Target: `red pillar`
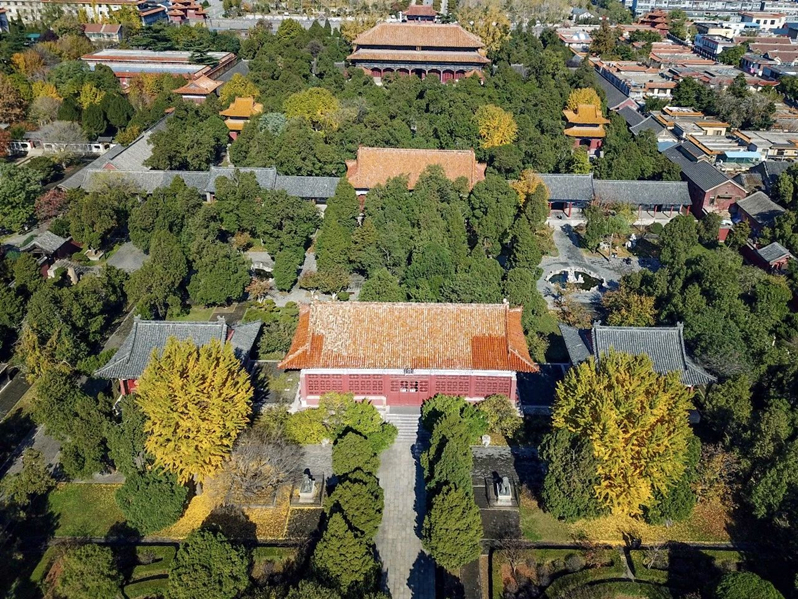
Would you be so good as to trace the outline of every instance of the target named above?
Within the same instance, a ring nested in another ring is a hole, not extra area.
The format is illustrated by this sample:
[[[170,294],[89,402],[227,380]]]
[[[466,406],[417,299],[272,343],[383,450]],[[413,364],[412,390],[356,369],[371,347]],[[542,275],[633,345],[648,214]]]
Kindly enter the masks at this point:
[[[572,202],[568,202],[568,215],[567,213],[568,218],[570,218],[572,213]]]
[[[669,217],[672,217],[673,211],[673,205],[670,205]]]

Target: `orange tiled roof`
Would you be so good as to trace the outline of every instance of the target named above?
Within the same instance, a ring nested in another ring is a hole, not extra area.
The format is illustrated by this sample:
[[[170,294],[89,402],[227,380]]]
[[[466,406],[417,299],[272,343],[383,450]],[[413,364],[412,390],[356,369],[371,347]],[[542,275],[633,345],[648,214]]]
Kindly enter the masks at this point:
[[[229,107],[219,113],[222,116],[237,118],[248,118],[263,111],[263,107],[261,103],[256,103],[253,97],[236,97]]]
[[[576,111],[568,110],[563,110],[563,113],[569,123],[578,124],[591,124],[595,125],[602,124],[608,124],[610,121],[602,116],[599,108],[591,104],[579,104]]]
[[[444,63],[487,64],[491,61],[475,51],[471,52],[448,52],[404,50],[400,50],[360,48],[346,58],[350,61],[355,62],[359,60],[368,61],[414,62],[429,63]]]
[[[603,127],[597,127],[593,128],[589,127],[572,127],[564,130],[564,135],[571,137],[581,137],[604,138],[606,133]]]
[[[539,369],[529,355],[521,323],[522,309],[502,304],[454,304],[355,302],[318,302],[300,307],[299,322],[290,350],[278,367],[282,369],[335,368],[510,370],[515,371],[534,372]]]
[[[430,16],[434,17],[438,14],[436,10],[430,5],[412,5],[407,7],[403,12],[405,15],[414,16]]]
[[[202,74],[200,77],[191,81],[183,86],[173,90],[173,92],[182,95],[209,95],[224,83],[216,81]]]
[[[432,48],[436,47],[451,48],[482,48],[484,45],[481,39],[477,36],[468,32],[458,24],[410,23],[387,23],[383,22],[362,33],[352,42],[355,47],[365,45],[415,47]]]
[[[467,177],[470,189],[478,182],[484,180],[486,164],[478,163],[473,150],[437,150],[359,147],[356,160],[346,160],[348,181],[357,189],[371,189],[377,185],[386,183],[390,178],[404,175],[408,176],[408,188],[413,189],[421,173],[430,165],[441,165],[447,178],[454,180],[460,177]]]

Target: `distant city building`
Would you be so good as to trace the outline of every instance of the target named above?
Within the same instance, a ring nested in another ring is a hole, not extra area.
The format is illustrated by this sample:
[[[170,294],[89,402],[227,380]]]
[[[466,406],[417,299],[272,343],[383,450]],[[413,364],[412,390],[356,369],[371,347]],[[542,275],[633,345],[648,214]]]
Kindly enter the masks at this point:
[[[651,66],[635,61],[606,61],[594,59],[594,64],[599,73],[623,93],[641,104],[645,101],[646,96],[665,99],[670,99],[673,90],[676,86],[676,82],[666,78],[658,66]]]
[[[603,126],[611,122],[602,116],[600,108],[590,104],[579,104],[575,111],[567,109],[562,111],[567,123],[564,134],[572,139],[574,147],[584,147],[589,156],[595,156],[603,144],[606,132]]]
[[[202,75],[182,86],[173,90],[173,93],[178,94],[185,100],[197,103],[203,103],[210,95],[215,94],[220,87],[225,83],[214,80],[204,75]]]
[[[787,18],[787,15],[783,13],[778,13],[758,12],[746,11],[740,13],[742,23],[748,23],[760,30],[767,31],[784,29]]]
[[[321,396],[329,392],[352,392],[356,397],[370,400],[379,407],[418,407],[425,400],[439,393],[464,396],[468,400],[480,400],[492,394],[505,394],[515,402],[517,394],[516,372],[536,372],[538,367],[529,355],[521,323],[522,309],[503,304],[382,303],[375,302],[316,302],[300,307],[299,323],[290,350],[277,367],[288,370],[300,370],[300,399],[303,407],[317,405]]]
[[[107,43],[117,43],[122,40],[123,32],[123,26],[119,24],[99,24],[89,23],[83,25],[84,34],[88,39],[94,43],[102,44]]]
[[[263,110],[263,105],[256,102],[253,97],[236,97],[229,107],[218,114],[225,118],[225,123],[229,130],[231,138],[235,140],[245,126],[253,116],[260,114]]]
[[[484,46],[479,37],[468,32],[458,24],[414,23],[389,23],[383,22],[359,35],[353,42],[354,52],[346,58],[352,65],[359,67],[376,78],[391,74],[404,75],[414,74],[422,78],[429,76],[445,82],[461,79],[471,74],[478,73],[490,62],[480,51]]]
[[[346,160],[347,171],[346,176],[359,195],[364,195],[375,186],[385,184],[391,177],[408,176],[408,189],[413,189],[419,177],[428,166],[437,165],[442,167],[447,178],[455,180],[461,177],[465,178],[470,190],[478,182],[484,180],[487,164],[477,162],[474,150],[448,150],[381,148],[366,147],[360,146],[358,150],[356,160]]]
[[[190,339],[198,346],[207,345],[213,340],[231,344],[236,355],[245,367],[249,367],[252,348],[262,325],[261,321],[255,321],[230,327],[221,316],[216,321],[206,322],[182,322],[143,320],[135,316],[132,329],[114,356],[101,368],[93,374],[97,378],[115,380],[119,381],[121,395],[127,395],[135,391],[138,385],[138,380],[146,369],[154,350],[162,350],[171,337],[181,341]]]
[[[83,56],[82,60],[88,64],[92,69],[99,64],[107,66],[113,71],[122,86],[126,87],[132,78],[142,74],[168,74],[181,76],[191,80],[204,76],[215,79],[236,65],[236,55],[228,52],[208,52],[207,56],[214,60],[215,64],[211,65],[195,62],[194,53],[186,51],[163,51],[112,49],[108,49]]]
[[[438,13],[437,12],[432,5],[421,4],[423,5],[412,5],[407,7],[402,13],[406,21],[431,22],[435,21]]]
[[[590,31],[592,28],[581,27],[567,28],[563,27],[556,30],[557,35],[562,42],[569,48],[581,52],[586,52],[589,48],[592,42]]]
[[[571,363],[576,365],[589,360],[600,361],[610,350],[635,355],[647,355],[651,360],[655,371],[661,374],[679,373],[681,381],[685,386],[692,387],[712,383],[717,380],[688,357],[684,339],[683,327],[680,323],[674,327],[633,327],[605,326],[595,322],[591,329],[579,329],[565,325],[559,325]]]
[[[3,3],[9,20],[21,20],[26,23],[40,21],[46,17],[45,8],[55,6],[66,13],[75,15],[82,14],[91,22],[102,22],[107,20],[112,13],[126,7],[137,9],[143,25],[149,25],[158,20],[166,18],[166,8],[148,0],[109,0],[105,2],[96,2],[92,0],[9,0]]]
[[[185,24],[195,25],[198,24],[204,24],[207,17],[207,15],[203,7],[194,0],[171,0],[171,6],[168,11],[168,18],[170,22],[180,25]]]

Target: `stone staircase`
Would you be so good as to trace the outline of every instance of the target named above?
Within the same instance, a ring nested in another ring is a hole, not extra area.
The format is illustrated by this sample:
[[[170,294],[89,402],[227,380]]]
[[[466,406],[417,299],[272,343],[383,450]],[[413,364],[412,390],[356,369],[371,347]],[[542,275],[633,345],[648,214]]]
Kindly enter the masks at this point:
[[[420,413],[417,412],[413,413],[388,413],[384,415],[385,421],[393,424],[398,428],[397,442],[409,442],[413,443],[419,440],[424,440],[429,437],[429,433],[421,426],[420,419]]]

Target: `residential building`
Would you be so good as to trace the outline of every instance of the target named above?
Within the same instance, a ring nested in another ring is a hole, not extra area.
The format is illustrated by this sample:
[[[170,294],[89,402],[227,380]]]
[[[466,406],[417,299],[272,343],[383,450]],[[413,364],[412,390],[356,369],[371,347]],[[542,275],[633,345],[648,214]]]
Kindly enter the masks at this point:
[[[594,323],[592,329],[579,329],[565,325],[559,325],[571,364],[577,365],[589,360],[600,361],[610,350],[635,355],[647,355],[651,360],[655,371],[663,375],[675,372],[679,374],[682,384],[688,387],[705,385],[715,382],[715,378],[689,358],[685,345],[683,326],[680,322],[676,327],[631,327],[609,326]]]
[[[756,12],[746,11],[740,13],[742,23],[748,23],[760,30],[765,31],[780,30],[785,28],[785,24],[787,20],[787,15],[783,13],[763,12]]]
[[[590,32],[594,27],[561,27],[556,29],[557,36],[568,48],[578,52],[585,52],[589,50],[592,40]]]
[[[145,74],[169,74],[182,76],[189,80],[197,79],[203,75],[212,79],[217,78],[235,65],[237,60],[234,54],[227,52],[210,52],[206,54],[216,62],[213,66],[195,62],[193,52],[183,51],[157,51],[143,50],[107,49],[83,56],[82,60],[88,64],[92,70],[99,64],[107,66],[112,70],[124,88],[134,76]]]
[[[579,104],[575,111],[567,109],[562,111],[567,123],[564,134],[572,139],[574,147],[585,147],[589,156],[595,156],[599,151],[607,134],[603,126],[611,121],[602,116],[600,107],[590,104]]]
[[[573,7],[570,14],[571,18],[575,22],[584,21],[593,19],[597,16],[585,8]]]
[[[316,302],[300,307],[299,323],[290,349],[277,367],[288,370],[300,370],[300,399],[302,407],[318,405],[321,396],[329,392],[352,392],[357,398],[368,399],[379,407],[419,407],[423,401],[439,393],[464,396],[468,401],[480,400],[492,394],[505,394],[513,400],[517,398],[516,372],[536,372],[538,367],[529,355],[521,323],[522,309],[499,304],[381,303],[377,302]]]
[[[82,14],[91,22],[104,22],[110,17],[112,13],[125,7],[134,8],[138,11],[144,26],[149,25],[158,20],[166,18],[166,7],[155,4],[153,0],[111,0],[101,3],[90,0],[7,0],[4,4],[8,20],[15,20],[20,19],[24,22],[28,23],[41,20],[46,17],[43,10],[49,6],[57,6],[66,13],[75,15]],[[157,12],[148,14],[149,11],[153,11],[157,6]]]
[[[183,341],[190,339],[198,346],[208,345],[212,340],[231,344],[236,355],[241,361],[244,368],[249,367],[252,349],[262,324],[259,320],[230,327],[221,316],[216,321],[204,322],[181,322],[144,320],[136,316],[131,330],[119,349],[108,362],[93,374],[97,378],[119,381],[120,394],[124,396],[134,392],[138,385],[138,380],[145,370],[154,351],[163,349],[171,338]]]
[[[732,134],[752,151],[758,152],[763,160],[798,160],[798,133],[789,131],[767,131],[735,130]]]
[[[202,75],[197,78],[190,81],[184,85],[173,90],[173,93],[181,95],[184,100],[194,102],[199,104],[204,102],[211,94],[216,94],[218,90],[225,82],[214,80],[204,75]]]
[[[665,78],[659,68],[643,64],[636,61],[606,61],[593,59],[595,66],[599,73],[623,93],[641,104],[645,101],[646,97],[651,97],[668,99],[672,96],[672,91],[676,86],[676,82]]]
[[[50,266],[58,260],[63,259],[69,256],[81,248],[73,242],[71,237],[63,238],[49,231],[46,231],[37,235],[29,242],[20,248],[20,251],[32,255],[36,261],[40,269],[42,276],[47,277]]]
[[[138,3],[139,13],[143,26],[151,26],[162,20],[167,20],[168,18],[167,8],[165,6],[157,4],[153,1],[146,0]]]
[[[736,203],[736,209],[735,220],[744,221],[748,223],[753,233],[757,236],[761,230],[773,224],[776,218],[784,214],[787,211],[782,207],[771,200],[767,194],[761,191],[758,191]]]
[[[604,90],[607,107],[611,111],[619,111],[625,107],[637,110],[637,102],[632,99],[599,73],[597,73],[596,80],[599,86]]]
[[[592,204],[628,204],[637,209],[637,222],[660,219],[665,222],[678,215],[686,213],[692,205],[688,185],[684,182],[646,181],[619,181],[594,179],[592,174],[583,175],[569,174],[541,174],[540,177],[548,191],[550,212],[554,211],[558,212],[558,217],[581,219],[583,209]]]
[[[708,162],[697,158],[684,144],[680,144],[666,150],[663,154],[682,169],[682,178],[687,182],[692,203],[692,213],[698,218],[709,212],[727,213],[733,204],[737,203],[748,194],[743,186],[731,179]]]
[[[698,82],[719,91],[725,89],[731,85],[740,74],[744,75],[748,89],[755,92],[778,85],[777,81],[747,73],[728,65],[714,63],[701,65],[673,65],[669,67],[665,76],[676,82],[685,78],[692,78]]]
[[[747,245],[743,247],[741,251],[743,255],[749,262],[770,273],[775,274],[786,271],[790,261],[796,259],[789,250],[777,242],[773,242],[763,247],[759,247],[754,243],[749,241]]]
[[[416,4],[407,7],[402,13],[405,21],[412,22],[434,22],[437,17],[437,12],[432,5],[422,4],[420,5]]]
[[[458,24],[416,23],[391,23],[383,22],[359,35],[353,42],[354,52],[346,58],[353,65],[359,67],[377,79],[389,74],[406,75],[413,74],[423,78],[427,76],[434,77],[444,82],[461,79],[472,74],[479,74],[490,61],[480,52],[485,46],[479,37],[468,32]]]
[[[260,114],[263,110],[263,105],[256,102],[253,97],[236,97],[227,109],[220,111],[219,115],[225,118],[225,123],[229,130],[231,138],[235,140],[245,126],[253,116]]]
[[[194,0],[171,0],[171,6],[167,12],[169,21],[177,25],[188,24],[193,25],[200,24],[204,24],[207,17],[207,15],[203,7]]]
[[[88,39],[94,43],[101,44],[119,43],[122,39],[123,33],[123,26],[119,24],[100,24],[88,23],[83,25],[84,34]]]
[[[435,165],[441,166],[447,178],[454,180],[463,177],[467,182],[468,188],[472,189],[477,182],[484,180],[487,164],[477,162],[474,150],[437,150],[419,149],[377,148],[360,146],[355,160],[346,160],[347,171],[346,176],[359,195],[365,195],[372,187],[385,184],[389,179],[400,176],[408,176],[408,189],[413,190],[419,177],[428,166]]]

